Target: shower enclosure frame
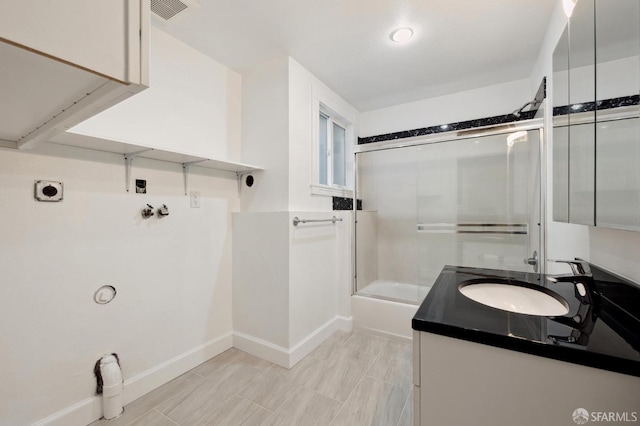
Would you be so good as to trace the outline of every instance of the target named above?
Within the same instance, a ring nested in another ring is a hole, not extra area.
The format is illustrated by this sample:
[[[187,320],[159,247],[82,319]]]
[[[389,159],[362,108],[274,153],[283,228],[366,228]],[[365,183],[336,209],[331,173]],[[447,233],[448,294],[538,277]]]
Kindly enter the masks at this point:
[[[358,155],[362,153],[387,150],[432,144],[452,142],[480,137],[506,134],[521,131],[539,131],[538,153],[540,164],[539,182],[540,188],[540,209],[539,216],[540,220],[539,233],[540,244],[538,256],[538,273],[546,273],[547,235],[547,160],[546,155],[547,151],[543,118],[535,118],[506,124],[500,124],[434,134],[372,143],[354,146],[353,153],[353,179],[354,187],[352,246],[352,277],[351,296],[356,295],[358,274],[357,263],[357,198],[359,193],[358,168]],[[376,296],[376,298],[393,301],[398,301],[380,296]],[[540,110],[545,111],[544,105]]]

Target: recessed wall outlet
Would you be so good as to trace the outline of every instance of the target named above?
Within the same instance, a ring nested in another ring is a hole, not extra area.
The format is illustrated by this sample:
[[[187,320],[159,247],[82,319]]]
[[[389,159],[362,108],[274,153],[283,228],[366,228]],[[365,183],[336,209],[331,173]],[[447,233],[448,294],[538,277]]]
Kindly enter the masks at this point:
[[[199,191],[191,191],[190,194],[190,204],[191,208],[200,208],[201,206],[201,196]]]
[[[57,202],[62,201],[63,197],[63,182],[39,180],[35,182],[34,191],[34,196],[36,200],[40,201],[53,202]]]
[[[136,193],[145,194],[146,194],[147,190],[147,184],[146,180],[140,179],[136,179]]]

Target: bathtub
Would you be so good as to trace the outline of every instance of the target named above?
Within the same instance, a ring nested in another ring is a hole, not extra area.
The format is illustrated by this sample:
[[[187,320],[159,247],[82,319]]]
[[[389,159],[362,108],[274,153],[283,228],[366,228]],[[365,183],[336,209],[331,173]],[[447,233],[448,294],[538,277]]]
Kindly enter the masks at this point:
[[[412,335],[411,320],[422,301],[429,291],[430,287],[412,284],[381,280],[377,280],[360,289],[351,298],[351,303],[353,322],[354,327],[397,340],[406,341],[411,341]]]

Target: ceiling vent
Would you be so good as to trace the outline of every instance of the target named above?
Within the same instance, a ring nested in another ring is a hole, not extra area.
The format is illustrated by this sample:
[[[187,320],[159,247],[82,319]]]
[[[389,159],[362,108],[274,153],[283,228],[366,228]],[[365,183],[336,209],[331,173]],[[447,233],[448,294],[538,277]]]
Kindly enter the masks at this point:
[[[151,11],[160,18],[164,23],[186,15],[194,9],[200,8],[200,5],[194,0],[151,0]]]

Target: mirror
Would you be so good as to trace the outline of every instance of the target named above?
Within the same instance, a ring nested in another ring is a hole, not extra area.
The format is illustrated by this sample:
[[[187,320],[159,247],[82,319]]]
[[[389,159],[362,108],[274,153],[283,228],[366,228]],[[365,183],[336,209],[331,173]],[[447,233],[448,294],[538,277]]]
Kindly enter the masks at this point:
[[[553,59],[553,96],[554,100],[553,141],[553,184],[554,220],[564,222],[640,231],[640,109],[638,101],[640,93],[640,2],[636,0],[579,0],[554,52]]]
[[[553,95],[553,184],[553,220],[559,222],[569,222],[569,171],[568,164],[569,158],[568,151],[569,133],[568,116],[569,94],[569,80],[568,76],[569,62],[569,30],[567,25],[564,30],[553,53],[552,61],[553,73],[553,81],[552,85]]]
[[[594,0],[578,0],[574,9],[568,25],[569,31],[569,127],[569,222],[578,224],[595,225],[595,70],[595,5]]]
[[[596,0],[596,50],[597,54],[596,91],[597,110],[596,115],[596,219],[596,226],[640,231],[640,124],[638,99],[640,92],[640,0]]]

